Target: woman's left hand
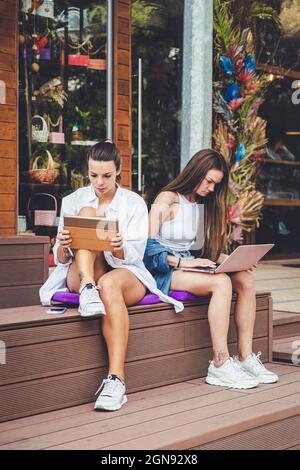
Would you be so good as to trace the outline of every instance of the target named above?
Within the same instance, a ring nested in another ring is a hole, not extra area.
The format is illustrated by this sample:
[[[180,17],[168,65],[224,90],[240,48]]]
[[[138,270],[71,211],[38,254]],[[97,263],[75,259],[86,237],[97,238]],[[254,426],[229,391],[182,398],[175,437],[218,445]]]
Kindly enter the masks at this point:
[[[111,244],[114,252],[121,252],[119,251],[123,250],[123,241],[122,236],[120,232],[118,232],[116,237],[115,237],[111,240]]]
[[[248,270],[249,273],[253,273],[255,270],[256,267],[257,269],[257,264],[256,264]]]

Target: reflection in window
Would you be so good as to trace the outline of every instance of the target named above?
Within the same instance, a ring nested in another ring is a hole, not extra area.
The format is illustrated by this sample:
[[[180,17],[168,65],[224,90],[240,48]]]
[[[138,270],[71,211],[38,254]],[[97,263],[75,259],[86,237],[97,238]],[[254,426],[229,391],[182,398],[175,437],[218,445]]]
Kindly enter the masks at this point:
[[[142,192],[149,202],[161,188],[178,174],[180,167],[180,128],[181,94],[182,55],[183,41],[183,0],[169,1],[154,1],[132,0],[132,56],[133,78],[132,86],[133,92],[132,120],[133,130],[133,188],[137,190],[137,151],[138,145],[137,126],[138,104],[138,59],[142,58],[142,104],[143,108],[142,117]]]

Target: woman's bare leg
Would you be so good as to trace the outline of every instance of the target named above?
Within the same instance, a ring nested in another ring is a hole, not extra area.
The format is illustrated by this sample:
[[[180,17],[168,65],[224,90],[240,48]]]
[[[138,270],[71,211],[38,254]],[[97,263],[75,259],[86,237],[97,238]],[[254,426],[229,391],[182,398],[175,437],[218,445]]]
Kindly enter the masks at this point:
[[[67,286],[71,292],[79,292],[81,286],[81,282],[79,270],[76,261],[70,265],[67,276]],[[93,270],[92,281],[89,281],[96,285],[95,279],[99,279],[103,275],[110,269],[106,262],[104,256],[102,252],[96,253],[96,257],[93,266]]]
[[[98,278],[107,271],[103,254],[96,251],[80,249],[75,251],[75,262],[72,263],[69,269],[67,279],[67,284],[70,290],[77,293],[83,286],[89,283],[96,284],[95,279]],[[96,209],[91,207],[85,207],[80,210],[79,215],[92,217],[96,215]],[[94,275],[97,271],[97,277]]]
[[[214,275],[202,273],[178,271],[173,272],[170,289],[175,290],[180,290],[187,291],[195,295],[212,295],[209,305],[208,312],[208,319],[209,323],[213,348],[213,360],[216,367],[220,367],[229,357],[227,342],[232,292],[232,287],[230,278],[225,274],[218,274]]]
[[[117,268],[101,276],[98,282],[100,289],[100,295],[105,307],[106,315],[102,320],[102,329],[108,350],[109,364],[109,374],[116,374],[121,380],[125,380],[125,373],[124,366],[128,341],[129,323],[128,312],[126,306],[134,305],[143,298],[146,292],[146,288],[136,277],[133,273],[126,269],[121,268]]]
[[[231,277],[233,289],[237,294],[237,300],[235,312],[235,320],[237,328],[238,344],[238,355],[240,360],[242,361],[247,358],[252,351],[253,336],[256,314],[256,291],[255,280],[253,274],[247,271],[242,271],[237,273],[232,274]]]

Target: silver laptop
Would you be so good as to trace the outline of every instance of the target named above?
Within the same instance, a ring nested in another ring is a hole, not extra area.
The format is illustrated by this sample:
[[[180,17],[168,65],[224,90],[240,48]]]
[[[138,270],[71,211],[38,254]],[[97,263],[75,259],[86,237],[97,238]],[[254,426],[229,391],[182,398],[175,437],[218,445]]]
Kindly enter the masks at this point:
[[[261,244],[259,245],[242,245],[238,247],[232,252],[230,256],[219,265],[214,268],[208,267],[180,268],[181,270],[186,271],[204,272],[213,274],[243,271],[247,270],[253,267],[267,252],[273,248],[274,244]]]

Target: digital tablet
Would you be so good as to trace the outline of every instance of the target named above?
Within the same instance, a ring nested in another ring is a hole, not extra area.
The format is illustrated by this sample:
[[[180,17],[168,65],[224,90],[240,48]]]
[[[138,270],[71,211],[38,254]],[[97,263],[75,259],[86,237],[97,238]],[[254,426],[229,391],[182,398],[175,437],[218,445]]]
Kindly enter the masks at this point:
[[[98,251],[113,251],[111,244],[111,240],[116,236],[119,230],[119,225],[118,220],[99,217],[71,216],[64,216],[64,229],[70,231],[71,245],[71,249],[86,249]]]

